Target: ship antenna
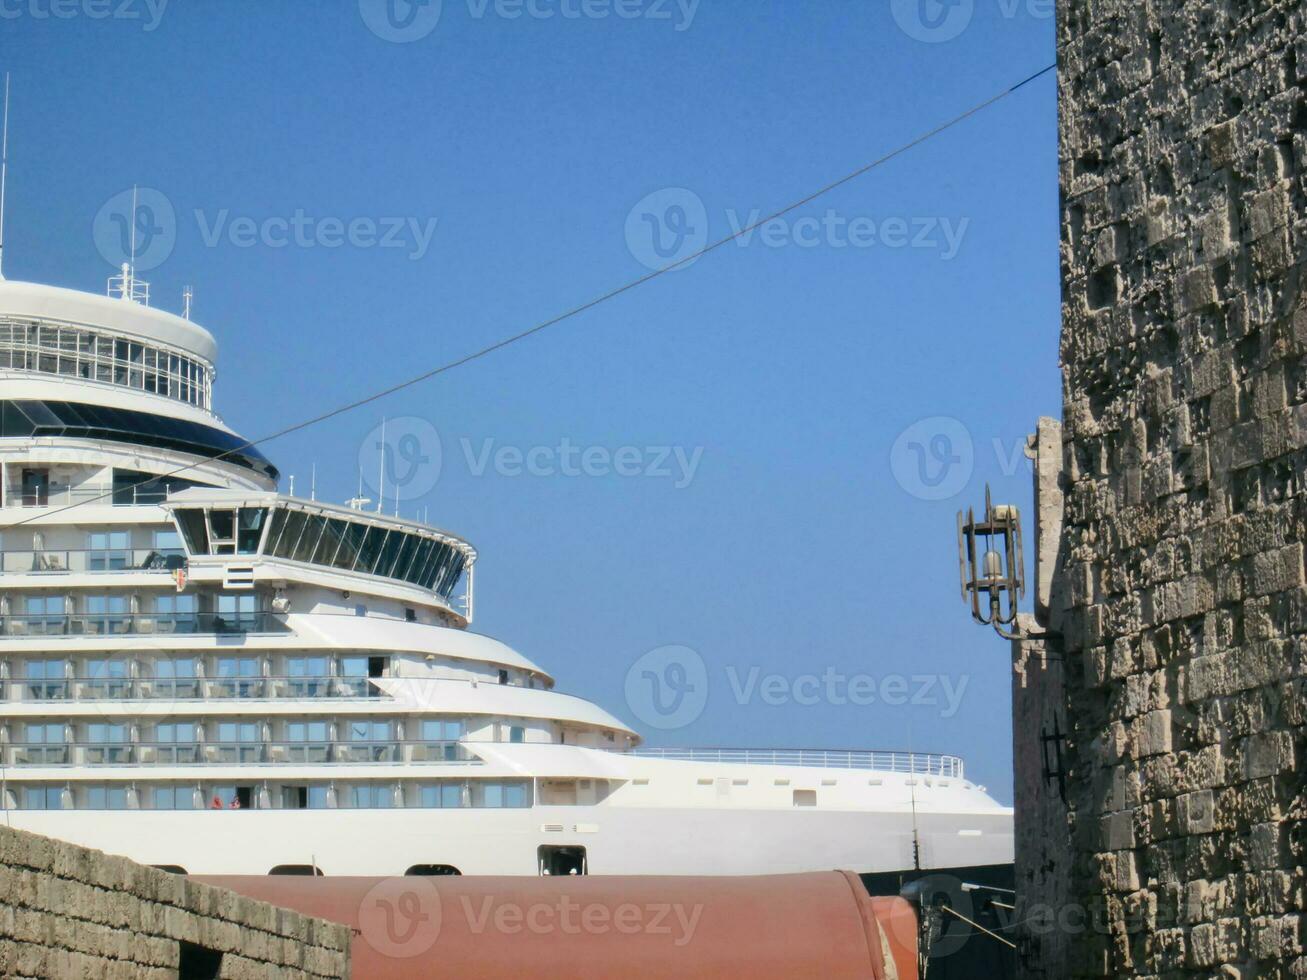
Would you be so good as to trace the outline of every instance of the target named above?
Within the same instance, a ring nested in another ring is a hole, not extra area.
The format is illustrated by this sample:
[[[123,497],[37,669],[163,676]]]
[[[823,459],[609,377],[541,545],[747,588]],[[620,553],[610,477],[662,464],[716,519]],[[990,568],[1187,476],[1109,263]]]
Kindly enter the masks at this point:
[[[316,462],[313,462],[311,470],[311,500],[316,502]]]
[[[192,287],[188,285],[184,288],[183,295],[183,318],[189,321],[191,318],[191,312],[193,296],[193,292]]]
[[[385,439],[386,419],[384,415],[381,427],[381,439],[378,446],[379,450],[379,478],[378,501],[377,513],[384,513],[384,506],[385,492],[384,488],[385,466]]]
[[[4,107],[3,116],[3,134],[0,138],[0,280],[3,280],[4,212],[7,171],[7,143],[9,116],[9,99],[10,77],[7,71],[5,77]]]

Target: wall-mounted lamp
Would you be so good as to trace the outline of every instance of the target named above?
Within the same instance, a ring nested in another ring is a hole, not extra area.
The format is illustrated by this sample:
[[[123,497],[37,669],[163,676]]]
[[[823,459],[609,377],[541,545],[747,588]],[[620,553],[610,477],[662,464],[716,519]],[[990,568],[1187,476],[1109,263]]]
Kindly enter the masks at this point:
[[[985,512],[982,520],[977,520],[972,508],[958,514],[959,563],[963,601],[969,602],[974,620],[981,625],[991,625],[1004,638],[1016,640],[1037,638],[1004,628],[1017,624],[1019,600],[1025,593],[1023,553],[1019,510],[1014,505],[992,505],[990,489],[987,484],[985,494]]]

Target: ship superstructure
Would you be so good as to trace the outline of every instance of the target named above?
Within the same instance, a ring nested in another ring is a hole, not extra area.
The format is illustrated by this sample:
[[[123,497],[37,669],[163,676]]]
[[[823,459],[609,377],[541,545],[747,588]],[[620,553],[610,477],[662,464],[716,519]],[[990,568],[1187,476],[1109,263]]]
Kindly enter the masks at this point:
[[[966,779],[960,759],[889,752],[640,751],[638,734],[605,709],[556,690],[553,676],[503,643],[472,631],[476,550],[454,533],[380,513],[283,495],[273,463],[213,414],[216,342],[195,322],[151,308],[129,269],[109,297],[0,279],[0,801],[9,824],[192,873],[438,874],[443,873],[754,873],[844,868],[865,872],[1007,863],[1012,859],[1011,813]]]

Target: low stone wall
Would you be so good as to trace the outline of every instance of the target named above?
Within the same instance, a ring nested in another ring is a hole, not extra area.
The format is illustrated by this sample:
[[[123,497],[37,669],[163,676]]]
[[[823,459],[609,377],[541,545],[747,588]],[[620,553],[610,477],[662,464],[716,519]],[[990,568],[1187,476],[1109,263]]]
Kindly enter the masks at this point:
[[[0,826],[0,977],[114,980],[142,978],[169,980],[180,977],[276,980],[349,977],[350,928],[287,910],[96,851]]]

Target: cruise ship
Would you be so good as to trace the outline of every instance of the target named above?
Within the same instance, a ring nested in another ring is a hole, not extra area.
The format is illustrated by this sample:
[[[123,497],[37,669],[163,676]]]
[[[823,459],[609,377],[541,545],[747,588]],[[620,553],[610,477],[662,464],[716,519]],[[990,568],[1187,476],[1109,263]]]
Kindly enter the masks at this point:
[[[352,875],[731,874],[846,869],[866,874],[1011,864],[1012,812],[968,780],[957,757],[903,752],[640,748],[640,735],[614,714],[556,688],[554,675],[505,643],[472,630],[476,549],[459,535],[353,503],[340,506],[280,493],[278,468],[213,412],[216,340],[195,322],[150,306],[147,287],[126,266],[104,295],[0,279],[0,801],[7,824],[183,873]]]

